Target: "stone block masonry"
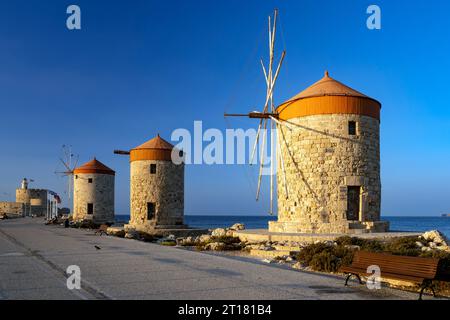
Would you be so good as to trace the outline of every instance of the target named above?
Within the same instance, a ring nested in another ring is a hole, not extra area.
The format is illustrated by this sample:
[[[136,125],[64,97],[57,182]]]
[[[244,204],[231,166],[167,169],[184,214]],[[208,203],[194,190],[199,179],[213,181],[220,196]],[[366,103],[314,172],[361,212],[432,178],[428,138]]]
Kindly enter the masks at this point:
[[[93,173],[86,173],[84,174],[75,174],[74,179],[74,203],[73,216],[74,220],[91,220],[96,223],[114,223],[114,185],[115,187],[114,175]],[[93,205],[90,213],[89,205]]]
[[[369,116],[349,114],[321,114],[290,119],[286,123],[292,130],[282,126],[279,131],[282,153],[285,163],[288,197],[285,197],[283,171],[279,160],[277,173],[278,187],[278,221],[269,223],[269,230],[273,232],[328,233],[348,233],[350,229],[360,229],[372,231],[386,231],[387,225],[379,221],[381,198],[379,128],[379,120]],[[359,187],[358,216],[353,218],[348,216],[349,187]],[[349,121],[356,122],[356,135],[349,134]]]
[[[176,165],[170,161],[154,160],[141,160],[131,162],[130,177],[131,209],[130,226],[134,227],[139,230],[145,231],[157,228],[167,228],[182,227],[184,216],[184,164]],[[149,206],[154,205],[154,214],[149,213]],[[152,174],[151,165],[156,165]]]
[[[23,216],[25,213],[25,206],[23,203],[15,202],[0,202],[0,215],[4,215],[4,214],[8,215],[12,215]]]
[[[48,191],[45,189],[20,189],[16,189],[16,202],[25,204],[26,215],[45,216],[47,211],[47,205]]]

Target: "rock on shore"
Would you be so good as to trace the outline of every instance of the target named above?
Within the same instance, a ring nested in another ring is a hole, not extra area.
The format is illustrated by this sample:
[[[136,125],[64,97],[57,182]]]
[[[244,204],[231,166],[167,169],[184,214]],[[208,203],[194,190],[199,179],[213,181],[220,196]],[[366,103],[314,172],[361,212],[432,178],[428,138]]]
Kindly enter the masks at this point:
[[[125,230],[121,227],[109,227],[106,232],[109,235],[119,237],[125,237]]]
[[[440,250],[450,252],[449,241],[442,233],[437,230],[433,230],[425,232],[419,238],[424,240],[428,243],[425,245],[419,241],[415,243],[420,247],[422,251],[430,251],[434,249],[436,250]]]

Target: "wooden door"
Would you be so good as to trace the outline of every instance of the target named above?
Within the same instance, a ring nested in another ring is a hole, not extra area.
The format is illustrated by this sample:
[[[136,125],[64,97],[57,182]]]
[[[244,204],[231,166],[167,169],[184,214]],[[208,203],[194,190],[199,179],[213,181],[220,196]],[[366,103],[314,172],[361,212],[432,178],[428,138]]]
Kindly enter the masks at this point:
[[[94,211],[94,204],[92,203],[88,203],[87,206],[87,214],[89,215],[93,215]]]
[[[147,205],[147,220],[151,220],[154,219],[155,215],[155,203],[151,202],[148,202]]]
[[[347,193],[347,220],[359,220],[360,202],[360,191],[361,187],[359,186],[348,186]]]

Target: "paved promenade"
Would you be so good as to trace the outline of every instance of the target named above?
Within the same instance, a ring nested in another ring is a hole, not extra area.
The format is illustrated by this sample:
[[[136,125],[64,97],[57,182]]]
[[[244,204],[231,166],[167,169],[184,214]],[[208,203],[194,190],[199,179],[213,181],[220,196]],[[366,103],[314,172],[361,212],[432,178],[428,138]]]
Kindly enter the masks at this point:
[[[353,284],[351,288],[343,287],[343,278],[297,271],[275,265],[269,265],[241,258],[234,258],[184,250],[131,240],[105,236],[97,236],[91,231],[75,229],[65,229],[60,226],[45,226],[42,219],[24,218],[20,219],[0,221],[0,299],[234,299],[417,299],[417,294],[384,288],[375,291]],[[68,290],[66,284],[67,277],[64,270],[70,265],[77,265],[81,268],[82,290]]]

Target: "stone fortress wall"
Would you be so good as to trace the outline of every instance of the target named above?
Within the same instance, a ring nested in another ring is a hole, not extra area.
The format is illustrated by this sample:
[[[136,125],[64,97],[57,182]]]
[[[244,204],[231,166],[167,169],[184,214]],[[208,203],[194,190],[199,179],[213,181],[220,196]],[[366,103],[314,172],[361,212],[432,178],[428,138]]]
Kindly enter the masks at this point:
[[[283,169],[279,160],[277,169],[278,195],[278,221],[269,222],[269,230],[273,232],[328,233],[349,233],[350,229],[369,229],[373,231],[385,231],[387,225],[380,221],[381,188],[380,173],[379,120],[369,116],[350,114],[325,114],[323,115],[313,115],[291,119],[285,122],[292,130],[282,126],[279,132],[282,152],[284,160],[289,197],[287,199],[284,187]],[[347,194],[348,186],[361,186],[359,216],[356,221],[348,221],[347,216]],[[349,135],[348,129],[349,121],[356,121],[356,135]]]
[[[45,216],[47,211],[47,205],[48,191],[45,189],[25,189],[21,188],[16,190],[16,202],[25,204],[25,214],[28,215]]]
[[[74,175],[74,199],[73,216],[74,220],[91,220],[96,223],[114,223],[114,195],[115,179],[114,175],[93,173],[79,173]],[[88,214],[88,203],[93,203],[93,214]],[[93,179],[90,184],[89,179]]]
[[[23,203],[15,202],[0,202],[0,215],[7,214],[7,215],[11,215],[24,216],[25,214],[25,206]]]

